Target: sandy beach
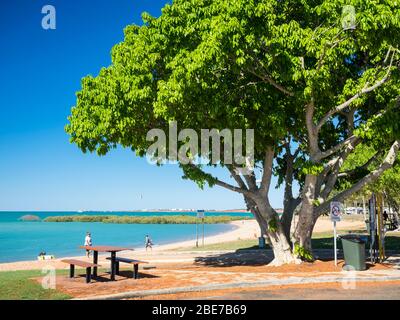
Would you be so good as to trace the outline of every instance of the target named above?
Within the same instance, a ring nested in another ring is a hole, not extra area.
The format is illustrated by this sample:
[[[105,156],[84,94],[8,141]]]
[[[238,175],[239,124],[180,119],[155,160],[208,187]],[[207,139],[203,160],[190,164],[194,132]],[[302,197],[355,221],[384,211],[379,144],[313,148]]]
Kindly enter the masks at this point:
[[[170,244],[155,246],[152,251],[145,251],[145,249],[137,249],[133,252],[120,252],[120,256],[134,257],[138,259],[145,260],[155,264],[159,263],[184,262],[192,261],[194,257],[199,255],[199,252],[194,253],[189,251],[181,251],[177,252],[176,249],[195,247],[195,239],[190,241],[178,242]],[[230,223],[236,227],[234,230],[205,238],[205,245],[247,239],[252,239],[256,240],[260,233],[258,223],[254,220],[238,220]],[[0,264],[0,271],[22,270],[41,269],[47,267],[53,267],[57,269],[65,269],[69,266],[60,261],[66,257],[60,257],[54,260],[40,261],[36,260],[7,263]],[[345,230],[363,228],[365,225],[361,216],[354,217],[347,217],[338,223],[338,231]],[[321,217],[317,223],[314,232],[327,232],[332,231],[332,223],[328,217]],[[107,267],[110,262],[104,259],[109,255],[99,255],[99,264]],[[83,255],[78,257],[67,257],[72,258],[87,260]]]

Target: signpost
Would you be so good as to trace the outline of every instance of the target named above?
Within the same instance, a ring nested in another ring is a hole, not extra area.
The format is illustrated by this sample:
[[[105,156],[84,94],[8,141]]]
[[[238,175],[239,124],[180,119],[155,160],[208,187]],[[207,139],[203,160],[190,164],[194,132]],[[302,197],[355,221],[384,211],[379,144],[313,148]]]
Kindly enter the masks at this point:
[[[376,197],[374,193],[373,193],[369,201],[369,223],[370,243],[370,257],[371,263],[375,263],[377,258],[377,254],[376,246],[377,248],[376,237]]]
[[[376,197],[377,211],[377,229],[378,241],[379,257],[379,261],[382,262],[385,260],[385,225],[383,220],[384,202],[383,195],[379,192]]]
[[[333,221],[334,237],[334,252],[335,266],[337,266],[337,239],[336,222],[341,221],[342,208],[342,204],[339,202],[331,202],[330,207],[330,216],[332,223]]]
[[[202,219],[202,246],[204,246],[204,219],[205,215],[204,210],[197,210],[197,218]],[[198,224],[196,221],[196,247],[198,247]]]

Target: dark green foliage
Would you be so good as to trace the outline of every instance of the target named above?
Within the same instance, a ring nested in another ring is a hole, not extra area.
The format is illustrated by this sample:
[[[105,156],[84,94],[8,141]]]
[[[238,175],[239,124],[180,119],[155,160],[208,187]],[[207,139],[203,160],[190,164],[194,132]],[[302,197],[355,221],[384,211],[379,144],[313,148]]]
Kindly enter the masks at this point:
[[[96,216],[86,215],[74,215],[70,216],[56,216],[48,217],[43,221],[48,222],[99,222],[106,223],[129,224],[193,224],[200,223],[203,221],[195,216],[182,215],[170,216],[114,216],[100,215]],[[209,216],[204,218],[204,223],[208,224],[227,223],[233,221],[251,219],[247,217],[218,216]]]

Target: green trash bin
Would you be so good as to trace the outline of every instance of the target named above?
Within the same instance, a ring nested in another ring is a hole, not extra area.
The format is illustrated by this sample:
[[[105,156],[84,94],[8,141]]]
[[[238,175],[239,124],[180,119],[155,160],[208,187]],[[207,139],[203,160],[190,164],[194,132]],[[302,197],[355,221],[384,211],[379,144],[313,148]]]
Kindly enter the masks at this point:
[[[366,270],[365,247],[365,242],[361,236],[355,235],[343,235],[345,236],[340,236],[342,243],[344,257],[345,261],[345,270],[347,265],[347,267],[351,267],[358,271]]]

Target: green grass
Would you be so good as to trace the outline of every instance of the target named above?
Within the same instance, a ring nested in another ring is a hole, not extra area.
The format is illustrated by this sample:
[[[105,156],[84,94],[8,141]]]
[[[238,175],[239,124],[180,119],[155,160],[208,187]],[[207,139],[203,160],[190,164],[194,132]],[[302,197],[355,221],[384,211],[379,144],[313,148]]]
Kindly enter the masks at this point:
[[[106,223],[129,224],[195,224],[202,221],[195,216],[182,215],[160,216],[128,216],[98,215],[94,216],[86,215],[72,215],[68,216],[54,216],[44,219],[45,222],[99,222]],[[227,223],[233,221],[250,219],[252,218],[246,217],[220,216],[209,216],[204,219],[205,224]]]
[[[244,240],[239,240],[220,243],[214,244],[210,244],[203,246],[201,246],[201,240],[198,247],[182,248],[177,250],[182,251],[208,251],[229,250],[238,250],[249,249],[258,248],[258,240],[252,239],[248,239]]]
[[[0,272],[0,300],[54,300],[69,299],[70,296],[53,289],[44,289],[39,282],[31,279],[32,278],[43,276],[40,270],[31,270],[27,271],[10,271]],[[57,274],[64,274],[69,271],[61,270],[63,271],[57,271]]]

